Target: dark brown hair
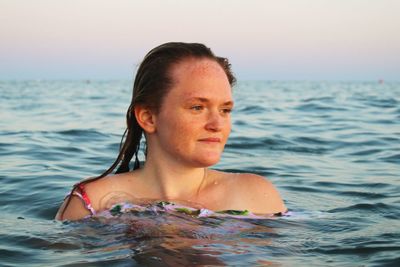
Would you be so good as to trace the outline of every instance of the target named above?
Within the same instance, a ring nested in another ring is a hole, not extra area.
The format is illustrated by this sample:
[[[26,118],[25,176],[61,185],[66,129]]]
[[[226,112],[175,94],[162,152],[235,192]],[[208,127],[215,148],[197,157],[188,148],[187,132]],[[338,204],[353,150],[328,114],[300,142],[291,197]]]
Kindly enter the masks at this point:
[[[192,58],[197,59],[208,59],[216,61],[224,70],[231,86],[236,82],[236,80],[231,70],[231,66],[228,59],[215,56],[211,49],[202,44],[197,43],[169,42],[156,47],[149,52],[144,58],[137,71],[133,87],[133,93],[131,103],[127,111],[126,116],[127,128],[124,133],[121,141],[119,154],[114,163],[101,175],[84,180],[75,185],[71,191],[79,190],[78,185],[87,183],[104,177],[111,173],[117,167],[116,173],[122,173],[130,171],[129,164],[134,156],[133,170],[140,168],[139,163],[138,154],[140,150],[140,145],[143,134],[143,129],[139,126],[134,113],[134,107],[137,105],[143,105],[153,109],[157,112],[159,111],[164,98],[173,84],[173,80],[171,74],[171,68],[184,60]],[[68,206],[70,197],[65,206]]]

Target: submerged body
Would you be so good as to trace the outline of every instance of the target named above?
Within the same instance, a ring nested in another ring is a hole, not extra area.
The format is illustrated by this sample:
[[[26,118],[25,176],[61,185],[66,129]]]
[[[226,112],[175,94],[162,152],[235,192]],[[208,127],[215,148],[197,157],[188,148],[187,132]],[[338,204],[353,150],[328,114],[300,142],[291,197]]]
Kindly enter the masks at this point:
[[[216,211],[221,210],[247,210],[259,214],[277,213],[287,211],[275,187],[263,177],[254,174],[232,173],[223,172],[207,169],[219,161],[231,130],[231,111],[234,105],[231,86],[232,81],[220,61],[213,57],[193,55],[195,56],[185,56],[167,68],[164,79],[166,86],[158,106],[150,102],[146,104],[136,103],[128,112],[128,118],[132,117],[143,132],[147,141],[146,160],[143,167],[130,171],[97,179],[84,184],[86,193],[95,211],[105,210],[118,203],[140,204],[141,200],[167,201]],[[89,212],[85,207],[85,203],[78,197],[73,195],[61,206],[57,219],[79,219],[88,216]]]

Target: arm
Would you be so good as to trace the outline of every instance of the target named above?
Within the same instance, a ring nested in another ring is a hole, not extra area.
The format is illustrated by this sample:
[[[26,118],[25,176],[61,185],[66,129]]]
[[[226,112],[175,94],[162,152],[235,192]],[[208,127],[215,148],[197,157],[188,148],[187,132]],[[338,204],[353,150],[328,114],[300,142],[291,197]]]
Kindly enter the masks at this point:
[[[63,221],[64,220],[78,220],[83,218],[89,215],[91,215],[91,212],[87,209],[83,200],[77,196],[72,194],[66,198],[65,199],[63,203],[60,207],[56,215],[55,219]]]

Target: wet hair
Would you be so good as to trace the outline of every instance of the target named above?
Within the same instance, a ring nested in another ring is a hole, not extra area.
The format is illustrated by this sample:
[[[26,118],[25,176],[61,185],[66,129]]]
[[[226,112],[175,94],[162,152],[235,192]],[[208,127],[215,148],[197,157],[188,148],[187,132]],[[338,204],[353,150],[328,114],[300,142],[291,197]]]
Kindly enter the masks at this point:
[[[152,109],[156,112],[160,110],[163,100],[174,83],[171,71],[173,67],[185,60],[192,59],[209,59],[218,63],[224,71],[231,86],[233,86],[236,81],[228,59],[214,55],[210,48],[202,44],[197,43],[169,42],[156,47],[149,51],[139,66],[134,82],[132,99],[126,114],[127,127],[124,133],[121,141],[119,154],[113,164],[101,175],[84,180],[74,185],[72,191],[79,190],[78,185],[87,183],[104,177],[111,173],[116,168],[115,174],[128,172],[130,163],[134,157],[133,169],[140,168],[138,156],[140,149],[141,141],[143,134],[143,130],[137,122],[134,112],[134,107],[138,105],[142,105]],[[69,198],[65,206],[67,207],[71,198]],[[64,212],[62,211],[61,218]],[[146,148],[144,153],[146,154]]]

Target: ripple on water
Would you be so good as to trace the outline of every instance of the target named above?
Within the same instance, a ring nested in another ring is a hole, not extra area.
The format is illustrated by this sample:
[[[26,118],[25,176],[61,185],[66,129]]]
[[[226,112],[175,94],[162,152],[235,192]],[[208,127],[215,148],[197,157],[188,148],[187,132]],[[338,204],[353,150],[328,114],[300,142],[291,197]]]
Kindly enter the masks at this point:
[[[377,202],[375,203],[359,203],[352,205],[344,207],[336,208],[330,210],[327,212],[334,213],[340,213],[347,212],[356,213],[371,214],[390,215],[395,214],[400,215],[400,213],[395,205],[386,204],[381,202]]]

